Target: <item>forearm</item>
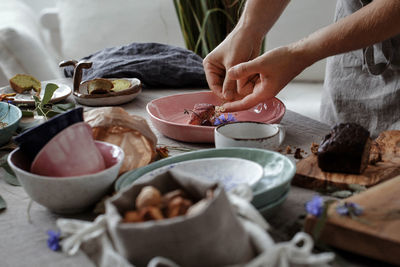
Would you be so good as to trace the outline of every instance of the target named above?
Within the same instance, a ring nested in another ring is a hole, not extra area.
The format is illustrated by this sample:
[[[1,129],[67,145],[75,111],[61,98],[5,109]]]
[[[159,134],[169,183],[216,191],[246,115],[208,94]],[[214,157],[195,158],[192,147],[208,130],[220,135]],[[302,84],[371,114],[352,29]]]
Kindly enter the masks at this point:
[[[310,65],[317,61],[330,56],[362,48],[383,41],[400,33],[400,0],[374,0],[373,2],[354,13],[328,26],[289,46],[292,51],[305,61],[306,65]]]
[[[262,39],[278,19],[290,0],[247,0],[244,10],[236,28],[237,29],[244,30],[250,32],[257,38]]]

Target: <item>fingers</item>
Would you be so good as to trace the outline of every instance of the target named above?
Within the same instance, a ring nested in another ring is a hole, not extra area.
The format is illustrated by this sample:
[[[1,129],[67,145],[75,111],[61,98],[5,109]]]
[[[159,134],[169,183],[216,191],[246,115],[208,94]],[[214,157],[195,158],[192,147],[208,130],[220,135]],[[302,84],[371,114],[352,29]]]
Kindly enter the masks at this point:
[[[224,104],[223,107],[224,108],[226,112],[231,112],[245,110],[249,109],[254,106],[255,106],[261,102],[262,102],[259,95],[255,93],[248,95],[241,100],[236,101],[227,103]]]
[[[235,80],[244,79],[250,76],[250,75],[257,74],[260,72],[259,65],[257,60],[253,60],[243,63],[241,63],[237,65],[230,68],[227,73],[227,78],[231,80]]]
[[[236,98],[237,90],[236,92],[237,86],[236,81],[234,80],[229,80],[226,78],[225,77],[225,82],[223,83],[222,94],[224,99],[228,101],[231,101],[235,99]]]
[[[207,82],[211,90],[220,98],[224,98],[222,92],[222,87],[225,77],[225,71],[211,63],[207,60],[204,60],[203,63]]]
[[[254,75],[254,76],[248,78],[250,79],[242,79],[238,80],[237,91],[239,95],[244,96],[245,96],[252,93],[254,89],[254,87],[259,77],[258,75]]]

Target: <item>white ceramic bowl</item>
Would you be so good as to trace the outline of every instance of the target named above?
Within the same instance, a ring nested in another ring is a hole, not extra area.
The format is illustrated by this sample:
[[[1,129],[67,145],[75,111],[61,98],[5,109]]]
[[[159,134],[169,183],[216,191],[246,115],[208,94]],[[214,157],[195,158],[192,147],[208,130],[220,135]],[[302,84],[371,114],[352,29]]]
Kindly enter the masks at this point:
[[[8,157],[8,162],[27,194],[36,202],[46,207],[50,210],[57,213],[76,213],[81,212],[97,202],[108,192],[116,178],[124,158],[124,152],[120,147],[106,142],[95,141],[97,147],[100,151],[104,159],[106,166],[105,170],[92,174],[78,176],[64,177],[53,177],[37,175],[29,172],[31,162],[26,157],[18,148],[12,151]]]
[[[248,147],[275,150],[281,145],[285,137],[285,131],[284,127],[278,124],[271,124],[259,122],[247,122],[241,121],[220,125],[214,129],[215,142],[215,148],[236,147]]]
[[[263,176],[263,169],[261,165],[253,161],[240,158],[218,157],[214,158],[207,158],[190,160],[167,165],[147,173],[138,179],[137,181],[142,181],[146,179],[150,179],[155,176],[170,170],[174,174],[187,176],[204,180],[221,183],[227,191],[235,187],[240,184],[246,184],[252,187],[256,185]]]

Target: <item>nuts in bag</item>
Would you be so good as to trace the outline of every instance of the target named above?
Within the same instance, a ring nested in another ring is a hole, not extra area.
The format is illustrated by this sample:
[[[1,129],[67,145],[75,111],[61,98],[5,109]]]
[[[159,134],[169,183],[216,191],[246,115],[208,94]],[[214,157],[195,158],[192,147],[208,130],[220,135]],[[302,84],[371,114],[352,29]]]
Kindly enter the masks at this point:
[[[117,252],[136,266],[146,266],[151,259],[160,256],[171,260],[182,266],[221,266],[244,263],[253,259],[256,253],[251,242],[250,237],[234,212],[222,186],[216,184],[185,176],[174,170],[169,170],[159,175],[140,181],[136,181],[133,185],[106,202],[106,212],[107,228]],[[180,203],[180,210],[171,215],[172,211],[168,208],[172,205],[174,198]],[[152,214],[140,217],[148,207],[157,210],[156,215]],[[131,222],[125,215],[135,211],[139,217]],[[169,199],[174,194],[179,195]],[[159,192],[155,193],[154,188]]]

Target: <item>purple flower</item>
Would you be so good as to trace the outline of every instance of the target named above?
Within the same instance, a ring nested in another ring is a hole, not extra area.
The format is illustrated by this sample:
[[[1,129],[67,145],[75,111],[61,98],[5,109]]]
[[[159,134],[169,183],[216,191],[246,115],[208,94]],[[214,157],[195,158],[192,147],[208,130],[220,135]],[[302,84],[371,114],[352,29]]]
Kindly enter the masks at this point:
[[[225,124],[231,122],[233,122],[237,121],[235,117],[232,115],[234,114],[228,113],[226,118],[224,114],[223,114],[216,118],[214,122],[215,127],[216,126],[221,124]]]
[[[342,204],[341,204],[336,207],[336,212],[341,215],[349,215],[347,216],[353,215],[358,216],[362,214],[363,212],[363,208],[359,205],[356,203],[350,202],[346,202]]]
[[[319,217],[323,212],[324,202],[322,197],[317,195],[305,204],[306,212],[317,217]]]
[[[61,248],[59,243],[60,241],[60,232],[52,231],[54,230],[50,230],[48,231],[47,232],[48,236],[49,236],[47,240],[47,244],[50,249],[54,251],[58,251]]]

